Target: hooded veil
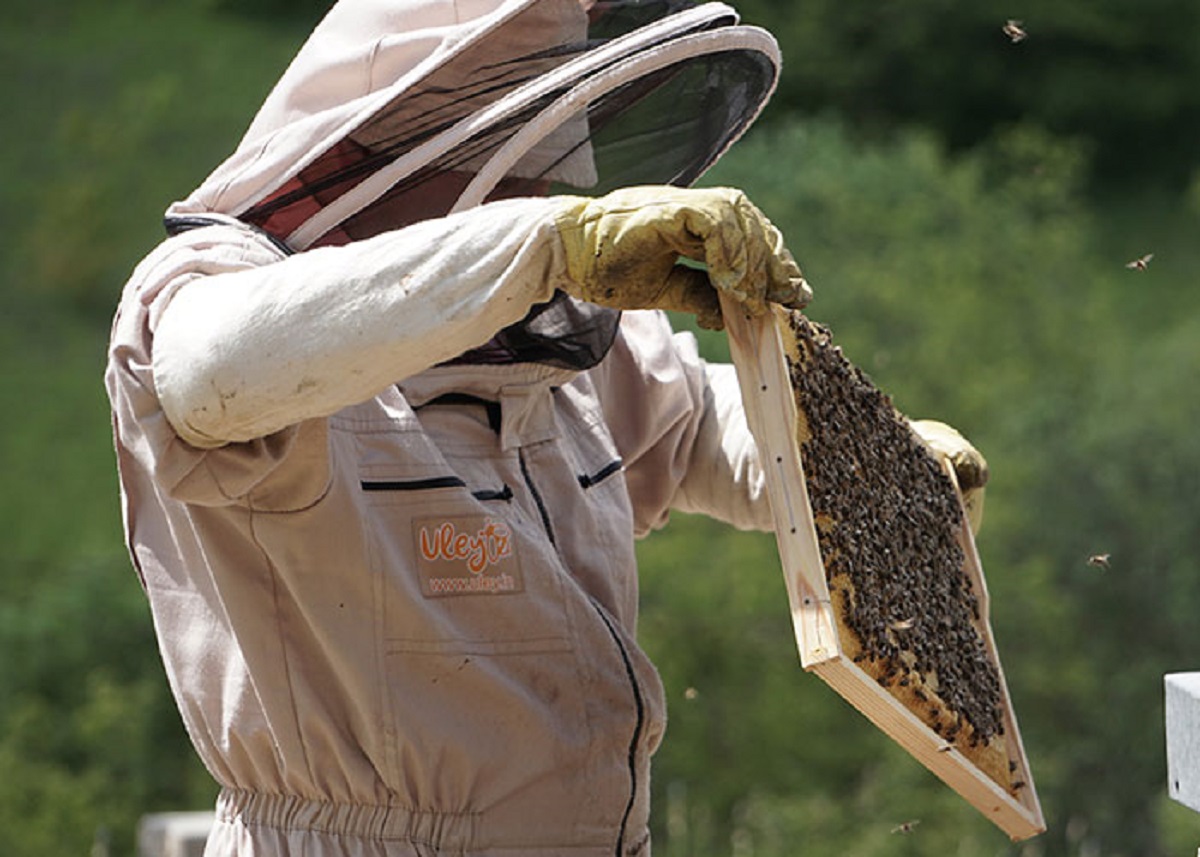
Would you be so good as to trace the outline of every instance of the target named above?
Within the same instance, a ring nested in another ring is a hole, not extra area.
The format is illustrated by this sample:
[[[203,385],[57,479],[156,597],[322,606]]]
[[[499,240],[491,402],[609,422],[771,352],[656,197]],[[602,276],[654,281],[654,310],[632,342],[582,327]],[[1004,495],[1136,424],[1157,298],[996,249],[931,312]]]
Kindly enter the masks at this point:
[[[748,128],[773,91],[779,72],[779,47],[765,30],[741,25],[729,5],[684,0],[356,0],[340,0],[320,23],[268,97],[237,149],[196,191],[167,210],[167,229],[178,232],[218,212],[262,230],[291,252],[332,244],[478,205],[508,185],[523,193],[599,194],[633,184],[691,185]],[[559,296],[463,359],[472,362],[537,361],[583,369],[599,361],[611,341],[619,313]]]

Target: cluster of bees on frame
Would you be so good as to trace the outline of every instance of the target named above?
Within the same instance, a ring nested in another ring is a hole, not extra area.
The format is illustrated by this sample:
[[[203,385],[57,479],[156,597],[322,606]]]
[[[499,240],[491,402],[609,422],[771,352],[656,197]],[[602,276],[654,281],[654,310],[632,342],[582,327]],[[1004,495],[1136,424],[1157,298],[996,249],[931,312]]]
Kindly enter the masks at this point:
[[[862,646],[854,656],[884,687],[904,688],[919,701],[930,702],[924,689],[934,689],[955,720],[930,724],[947,741],[954,742],[964,721],[972,727],[965,736],[973,746],[1003,733],[1002,688],[998,670],[975,623],[980,620],[978,600],[964,571],[965,557],[956,535],[962,513],[953,485],[887,397],[833,345],[829,330],[794,312],[789,319],[799,352],[789,368],[796,404],[808,425],[799,438],[809,497],[826,572],[842,606],[842,621]],[[930,703],[930,718],[939,711]]]

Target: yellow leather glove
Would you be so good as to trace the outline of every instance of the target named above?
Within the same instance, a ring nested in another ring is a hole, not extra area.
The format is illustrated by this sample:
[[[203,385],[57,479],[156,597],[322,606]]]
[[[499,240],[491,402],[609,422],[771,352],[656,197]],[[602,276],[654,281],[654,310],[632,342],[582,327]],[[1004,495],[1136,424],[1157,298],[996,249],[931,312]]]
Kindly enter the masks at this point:
[[[784,246],[782,235],[740,190],[724,188],[685,189],[665,185],[625,188],[598,198],[567,197],[555,221],[563,242],[569,284],[563,288],[577,298],[606,306],[629,309],[654,308],[694,313],[701,328],[722,329],[718,290],[739,299],[753,314],[763,313],[769,301],[799,309],[813,297],[794,258]],[[680,256],[702,263],[707,271],[679,264]]]
[[[989,475],[988,464],[980,452],[955,429],[944,423],[932,420],[917,420],[909,422],[915,432],[940,459],[949,463],[953,468],[972,532],[977,534],[982,526],[985,488]]]

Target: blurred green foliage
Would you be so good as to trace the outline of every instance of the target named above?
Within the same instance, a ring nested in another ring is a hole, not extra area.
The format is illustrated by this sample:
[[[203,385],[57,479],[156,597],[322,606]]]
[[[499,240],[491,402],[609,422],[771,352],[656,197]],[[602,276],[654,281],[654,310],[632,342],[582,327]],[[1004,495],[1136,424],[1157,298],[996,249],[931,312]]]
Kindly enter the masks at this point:
[[[764,125],[738,146],[706,181],[743,186],[783,229],[817,291],[809,315],[831,326],[840,344],[909,415],[940,417],[962,429],[987,455],[994,471],[980,546],[992,596],[992,619],[1050,832],[1017,847],[798,665],[773,539],[684,516],[639,546],[643,570],[642,640],[662,668],[672,719],[654,780],[656,852],[675,857],[876,854],[1168,855],[1200,845],[1200,818],[1165,797],[1161,674],[1200,667],[1193,629],[1200,610],[1200,530],[1192,520],[1200,453],[1200,297],[1193,286],[1200,274],[1200,179],[1169,187],[1195,168],[1196,8],[1183,2],[1063,4],[1002,12],[1024,20],[1030,38],[1011,45],[990,8],[933,1],[796,4],[746,0],[746,18],[770,24],[784,45],[788,75]],[[0,151],[0,397],[10,418],[0,446],[6,490],[0,498],[0,739],[0,854],[82,854],[95,841],[132,855],[135,820],[144,812],[210,807],[215,788],[189,749],[161,672],[148,612],[123,550],[106,403],[101,385],[108,316],[130,267],[159,239],[161,213],[229,152],[271,83],[327,4],[193,0],[181,3],[13,0],[0,33],[0,98],[10,130]],[[722,334],[699,333],[703,351],[716,360],[727,354]],[[1128,271],[1124,262],[1153,251],[1147,271]],[[1107,572],[1086,563],[1092,553],[1112,553]],[[919,818],[911,835],[891,830]]]
[[[778,101],[786,112],[834,110],[857,126],[876,129],[915,124],[932,130],[955,149],[978,144],[1009,124],[1032,120],[1056,134],[1085,139],[1093,147],[1095,171],[1106,181],[1185,180],[1195,165],[1195,142],[1200,133],[1200,92],[1194,84],[1200,74],[1200,6],[1178,0],[1061,2],[957,3],[950,0],[882,0],[878,2],[745,0],[735,3],[747,21],[766,25],[788,49]],[[1003,32],[1006,22],[1017,19],[1028,37],[1015,43]]]

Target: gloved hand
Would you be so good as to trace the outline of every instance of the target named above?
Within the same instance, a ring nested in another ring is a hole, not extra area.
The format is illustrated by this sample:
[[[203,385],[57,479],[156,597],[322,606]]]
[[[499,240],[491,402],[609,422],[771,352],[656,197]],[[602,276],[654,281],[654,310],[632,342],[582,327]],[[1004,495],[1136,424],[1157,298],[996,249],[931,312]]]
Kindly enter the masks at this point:
[[[734,296],[756,315],[766,311],[768,301],[799,309],[811,299],[812,293],[793,257],[784,246],[782,235],[741,191],[726,188],[690,189],[662,186],[624,188],[599,198],[566,197],[556,221],[565,252],[569,284],[563,288],[577,298],[606,306],[629,309],[654,308],[685,311],[695,314],[701,328],[722,329],[718,291]],[[680,256],[705,264],[708,272],[678,264]]]
[[[988,465],[981,453],[957,431],[945,423],[932,420],[909,421],[914,431],[939,458],[950,463],[954,471],[972,531],[977,534],[982,526],[985,487],[989,477]]]

